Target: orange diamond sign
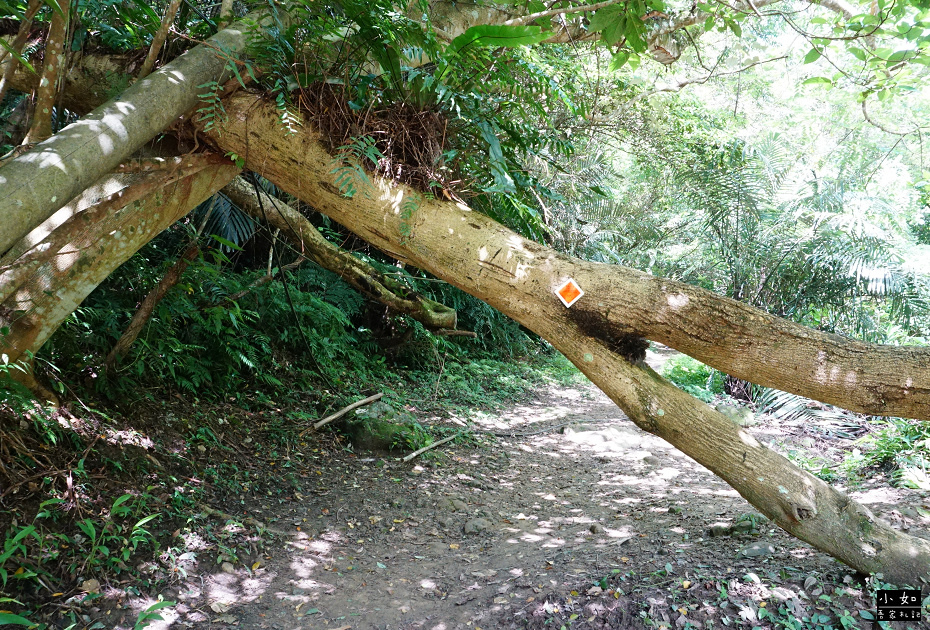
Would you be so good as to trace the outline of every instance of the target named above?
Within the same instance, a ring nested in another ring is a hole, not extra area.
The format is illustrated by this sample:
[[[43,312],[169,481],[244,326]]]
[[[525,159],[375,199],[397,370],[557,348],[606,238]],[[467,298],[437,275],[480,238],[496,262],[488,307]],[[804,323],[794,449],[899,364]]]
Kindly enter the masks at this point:
[[[584,295],[584,292],[573,279],[569,278],[556,292],[563,304],[567,307],[571,307],[579,299]]]

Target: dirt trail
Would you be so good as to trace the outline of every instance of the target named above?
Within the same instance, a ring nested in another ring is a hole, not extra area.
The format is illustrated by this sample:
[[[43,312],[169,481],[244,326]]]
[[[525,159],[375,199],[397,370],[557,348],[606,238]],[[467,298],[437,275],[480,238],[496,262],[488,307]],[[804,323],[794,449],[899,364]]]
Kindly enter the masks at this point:
[[[566,423],[560,430],[521,437],[501,437],[481,447],[454,446],[439,460],[415,460],[408,464],[366,453],[321,452],[306,471],[305,495],[287,506],[250,505],[251,515],[286,531],[265,555],[203,570],[203,579],[190,580],[166,596],[179,602],[155,628],[296,628],[363,630],[554,627],[641,628],[650,623],[668,627],[719,627],[725,618],[731,627],[773,627],[754,621],[762,601],[812,611],[818,594],[850,582],[849,570],[764,522],[746,535],[709,536],[708,529],[726,530],[753,509],[723,482],[660,439],[641,432],[598,389],[588,386],[571,389],[552,387],[531,404],[515,407],[501,416],[474,418],[477,427],[485,431],[523,433]],[[870,608],[862,592],[848,587],[849,607]]]

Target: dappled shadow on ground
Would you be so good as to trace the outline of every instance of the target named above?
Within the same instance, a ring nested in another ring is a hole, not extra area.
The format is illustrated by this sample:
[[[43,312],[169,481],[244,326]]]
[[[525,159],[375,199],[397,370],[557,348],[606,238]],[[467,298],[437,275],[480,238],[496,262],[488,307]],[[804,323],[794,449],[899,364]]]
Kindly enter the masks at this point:
[[[213,568],[203,556],[200,581],[183,583],[174,595],[180,603],[160,627],[214,628],[235,625],[246,628],[417,629],[560,627],[624,628],[659,627],[764,627],[765,607],[801,618],[817,613],[825,593],[834,608],[869,609],[868,594],[859,588],[847,569],[767,524],[731,488],[666,443],[639,430],[592,387],[552,388],[535,401],[497,416],[476,415],[476,428],[501,435],[477,448],[455,446],[445,457],[404,463],[378,455],[335,450],[303,471],[305,497],[294,503],[249,505],[247,511],[270,522],[282,532],[275,547],[252,563],[231,563]]]

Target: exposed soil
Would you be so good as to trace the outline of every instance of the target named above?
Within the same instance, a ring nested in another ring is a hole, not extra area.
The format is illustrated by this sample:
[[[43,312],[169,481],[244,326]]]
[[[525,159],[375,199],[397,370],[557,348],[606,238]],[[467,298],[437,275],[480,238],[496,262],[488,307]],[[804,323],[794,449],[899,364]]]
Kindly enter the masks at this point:
[[[162,411],[151,425],[160,463],[143,449],[140,463],[150,460],[178,479],[178,487],[153,490],[151,509],[184,498],[185,487],[206,482],[200,497],[216,510],[193,525],[174,524],[159,558],[113,578],[72,570],[75,587],[37,590],[47,598],[39,618],[61,627],[130,629],[156,593],[176,603],[148,628],[383,630],[500,630],[514,628],[783,628],[872,627],[866,620],[875,607],[873,592],[851,570],[774,527],[722,481],[663,441],[639,430],[592,384],[545,387],[530,401],[498,414],[478,414],[469,419],[482,437],[479,444],[447,444],[406,464],[394,453],[364,451],[318,435],[286,453],[274,452],[264,438],[280,420],[280,409],[246,413],[242,421],[210,419],[217,442],[183,439],[184,414]],[[825,431],[823,427],[763,418],[750,432],[775,448],[834,463],[852,446],[849,433]],[[892,488],[877,477],[850,493],[899,528],[926,537],[930,503],[925,492]],[[253,464],[246,484],[192,472],[224,461]],[[672,352],[649,352],[647,360],[656,370]],[[273,533],[256,531],[260,521]],[[916,622],[895,627],[922,627]]]
[[[559,628],[728,627],[776,628],[770,620],[759,620],[761,608],[809,621],[822,611],[832,617],[848,610],[847,627],[869,627],[857,611],[875,609],[872,595],[849,569],[767,523],[730,487],[663,441],[640,431],[594,386],[540,390],[535,401],[498,415],[473,418],[478,429],[503,435],[477,447],[459,445],[443,450],[444,457],[400,463],[395,456],[342,450],[314,453],[306,463],[304,493],[288,504],[250,504],[246,512],[281,532],[263,554],[216,567],[204,552],[200,566],[190,565],[189,578],[164,595],[179,603],[151,628],[317,628],[338,630]],[[852,494],[898,526],[926,536],[925,495],[875,484]],[[814,436],[823,456],[840,453],[849,443],[809,433],[807,427],[763,423],[752,431],[765,442],[786,444]],[[655,366],[665,358],[650,352],[649,362]]]

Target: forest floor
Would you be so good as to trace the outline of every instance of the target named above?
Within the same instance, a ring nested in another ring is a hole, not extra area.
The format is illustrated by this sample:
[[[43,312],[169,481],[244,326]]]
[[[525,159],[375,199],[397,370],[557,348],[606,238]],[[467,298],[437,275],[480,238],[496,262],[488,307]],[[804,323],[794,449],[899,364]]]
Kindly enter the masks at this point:
[[[395,453],[366,452],[341,442],[314,442],[298,453],[263,452],[258,433],[224,443],[271,466],[287,466],[291,486],[254,492],[212,494],[213,517],[177,531],[158,564],[147,567],[163,599],[173,601],[148,628],[209,628],[361,630],[493,630],[515,628],[867,628],[875,606],[873,588],[845,566],[784,533],[762,517],[729,486],[665,442],[639,430],[592,384],[540,387],[532,399],[496,414],[476,414],[470,419],[478,443],[451,444],[404,464]],[[76,628],[132,628],[141,607],[154,602],[129,579],[81,585],[98,596],[85,599],[65,592]],[[926,537],[930,500],[925,492],[893,488],[876,478],[849,492],[898,528]],[[852,443],[817,432],[816,428],[764,418],[750,432],[783,453],[789,448],[836,461]],[[657,369],[668,355],[650,351],[649,362]],[[269,529],[256,535],[257,521]],[[916,622],[891,627],[922,627]]]

